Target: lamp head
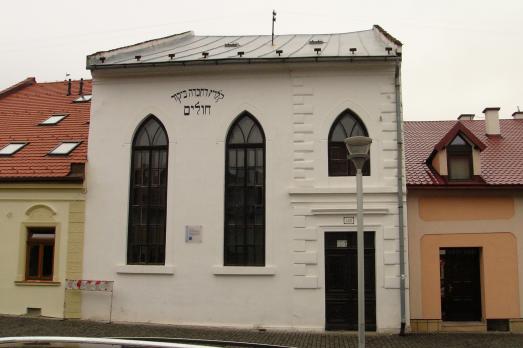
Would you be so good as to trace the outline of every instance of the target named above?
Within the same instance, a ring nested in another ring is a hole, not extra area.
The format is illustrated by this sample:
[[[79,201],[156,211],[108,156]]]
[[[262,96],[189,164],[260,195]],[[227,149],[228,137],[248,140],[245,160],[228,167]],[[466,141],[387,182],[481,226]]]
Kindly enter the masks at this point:
[[[345,138],[345,142],[349,155],[360,157],[364,157],[368,158],[371,144],[372,143],[372,139],[368,137],[362,136],[354,136],[346,139]]]
[[[369,158],[370,143],[372,143],[372,139],[368,137],[362,136],[356,136],[345,139],[345,143],[349,154],[348,158],[350,159],[357,169],[361,171],[365,163]]]

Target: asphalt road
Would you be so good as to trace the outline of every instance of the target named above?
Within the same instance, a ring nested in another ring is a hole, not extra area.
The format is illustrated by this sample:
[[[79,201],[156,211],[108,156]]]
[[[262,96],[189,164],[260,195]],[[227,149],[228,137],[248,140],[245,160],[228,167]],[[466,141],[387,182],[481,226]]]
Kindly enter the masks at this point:
[[[124,324],[106,323],[78,320],[65,320],[11,316],[0,316],[0,337],[29,335],[36,336],[75,336],[98,337],[160,337],[194,339],[250,342],[295,347],[316,347],[320,348],[347,347],[357,347],[357,335],[352,332],[321,332],[272,330],[262,331],[250,329],[242,329],[161,325],[143,324]],[[379,334],[372,334],[367,335],[367,347],[404,348],[433,348],[437,347],[452,348],[493,347],[497,348],[508,347],[523,347],[523,335],[506,333],[476,333],[464,334],[460,333],[444,334],[409,334],[403,337],[397,335]],[[235,345],[225,345],[231,347]]]

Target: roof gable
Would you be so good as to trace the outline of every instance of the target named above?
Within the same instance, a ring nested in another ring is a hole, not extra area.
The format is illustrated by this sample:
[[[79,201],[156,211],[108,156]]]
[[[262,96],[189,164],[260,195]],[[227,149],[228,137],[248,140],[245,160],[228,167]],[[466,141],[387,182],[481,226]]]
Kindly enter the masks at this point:
[[[36,83],[36,79],[33,77],[29,77],[24,80],[17,83],[1,91],[0,92],[0,98],[5,97],[20,90],[24,88],[32,85]]]
[[[458,121],[445,135],[434,147],[434,151],[440,151],[449,145],[459,134],[463,134],[471,143],[481,151],[485,149],[486,145],[477,138],[462,122]]]

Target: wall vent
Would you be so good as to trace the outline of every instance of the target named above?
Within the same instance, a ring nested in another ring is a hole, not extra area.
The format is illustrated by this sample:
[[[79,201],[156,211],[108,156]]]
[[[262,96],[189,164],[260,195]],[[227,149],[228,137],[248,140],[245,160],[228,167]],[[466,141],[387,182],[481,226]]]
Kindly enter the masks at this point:
[[[487,325],[487,331],[503,331],[507,332],[510,331],[510,327],[509,320],[507,319],[486,319]]]
[[[28,316],[35,317],[41,316],[41,308],[37,308],[27,307],[26,311],[26,315]]]

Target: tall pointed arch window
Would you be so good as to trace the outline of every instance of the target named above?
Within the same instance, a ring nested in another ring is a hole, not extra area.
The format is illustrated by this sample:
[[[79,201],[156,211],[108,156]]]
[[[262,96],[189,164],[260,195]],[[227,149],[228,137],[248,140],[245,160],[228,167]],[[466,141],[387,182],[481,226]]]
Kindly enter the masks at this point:
[[[135,134],[132,145],[132,155],[130,189],[127,260],[127,264],[148,264],[159,265],[165,263],[166,201],[167,197],[167,173],[168,151],[168,137],[165,129],[161,122],[154,116],[149,116],[139,127]]]
[[[328,168],[329,176],[356,176],[356,169],[353,163],[349,160],[346,146],[344,140],[349,137],[356,136],[368,136],[367,130],[359,117],[349,110],[346,110],[336,118],[329,132],[328,149]],[[361,173],[366,176],[370,176],[370,158],[364,166]]]
[[[262,127],[253,116],[246,112],[239,116],[231,127],[226,139],[225,187],[224,248],[224,266],[265,266],[265,138]]]

